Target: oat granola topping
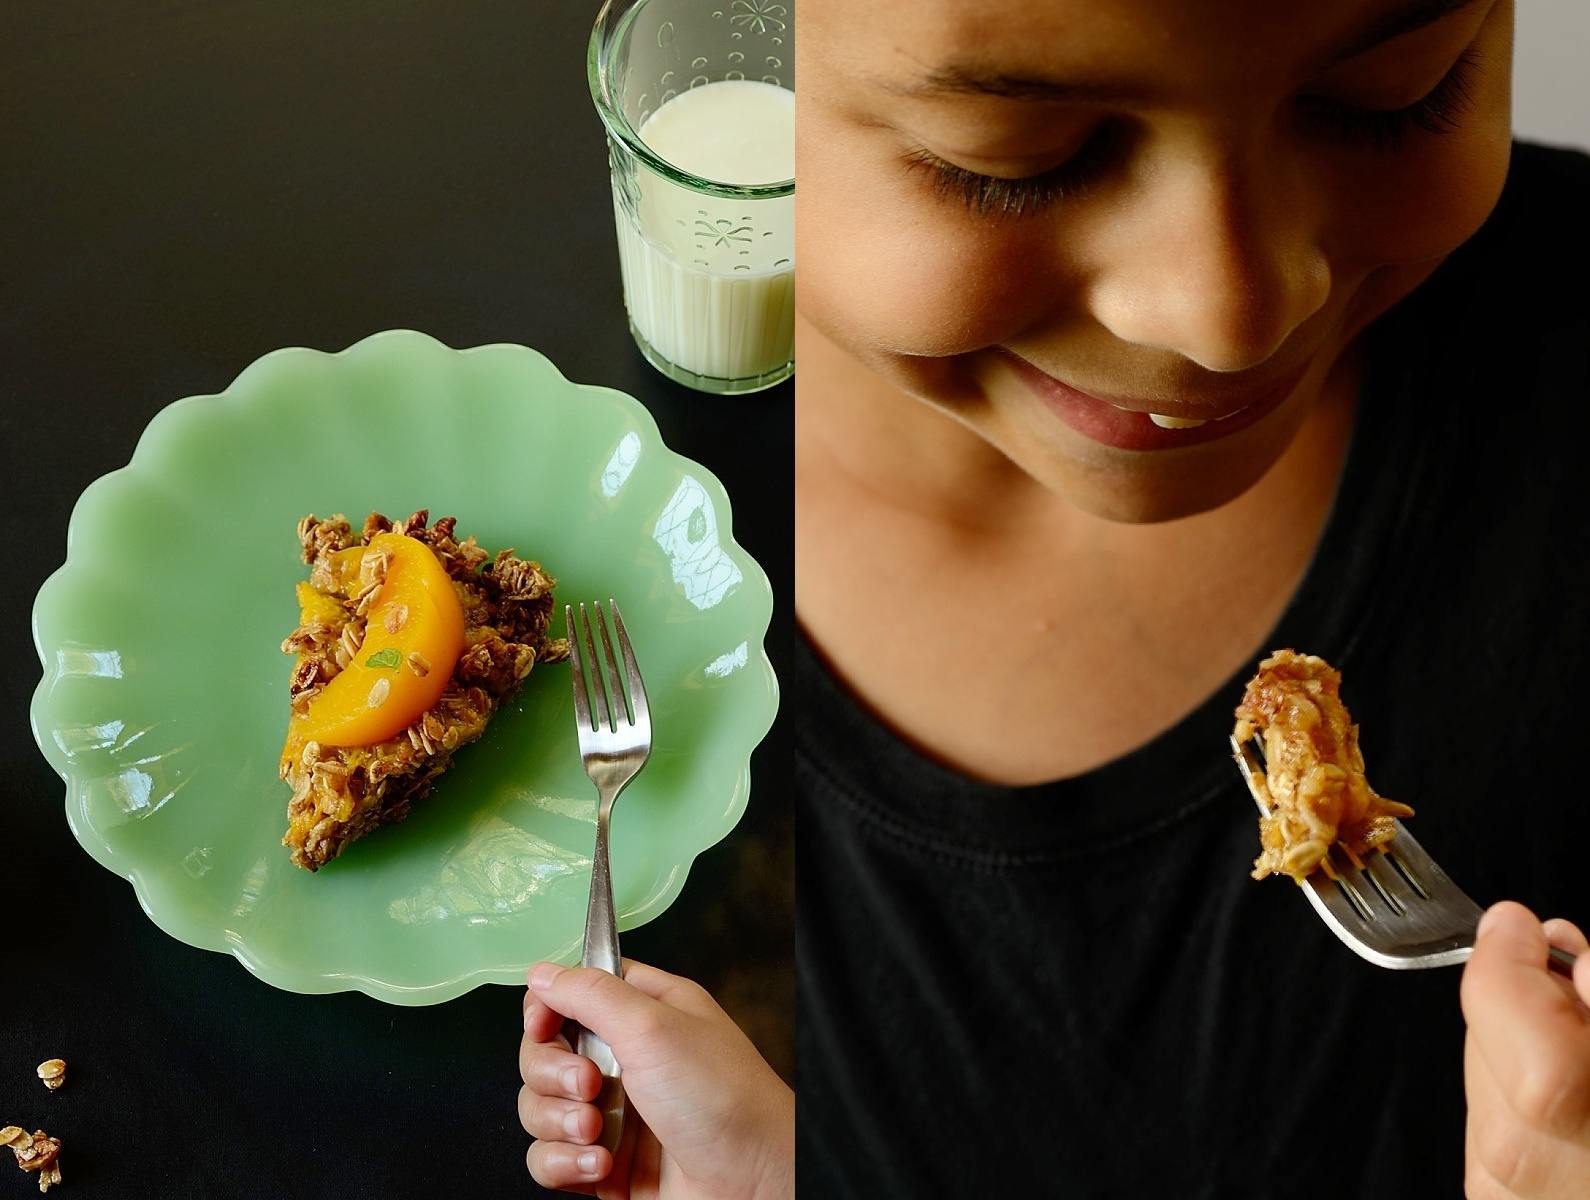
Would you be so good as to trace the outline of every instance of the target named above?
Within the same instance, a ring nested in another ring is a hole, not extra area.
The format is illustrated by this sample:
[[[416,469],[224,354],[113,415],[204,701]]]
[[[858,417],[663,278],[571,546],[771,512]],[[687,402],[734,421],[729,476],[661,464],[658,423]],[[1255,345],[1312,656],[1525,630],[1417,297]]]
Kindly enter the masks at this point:
[[[58,1160],[62,1144],[60,1140],[47,1134],[41,1129],[35,1129],[31,1135],[17,1125],[0,1129],[0,1145],[11,1148],[18,1167],[25,1172],[39,1172],[39,1190],[46,1193],[50,1187],[61,1182]]]
[[[301,544],[303,561],[312,564],[329,553],[346,548],[353,543],[353,534],[346,520],[338,516],[322,522],[311,514],[302,519],[298,526],[298,536]]]
[[[1368,784],[1356,727],[1340,697],[1341,675],[1320,657],[1282,648],[1262,661],[1236,712],[1235,738],[1241,743],[1258,734],[1265,746],[1265,771],[1255,775],[1254,785],[1270,813],[1260,819],[1261,851],[1251,872],[1254,879],[1285,873],[1301,883],[1317,866],[1329,870],[1330,847],[1339,843],[1350,856],[1364,854],[1394,839],[1396,818],[1414,815],[1411,807],[1381,796]]]
[[[362,618],[377,601],[382,587],[382,581],[376,580],[363,586],[354,599],[354,613]]]
[[[382,825],[404,819],[412,802],[427,795],[457,749],[479,738],[497,709],[514,695],[534,665],[561,661],[569,656],[566,640],[549,637],[555,581],[539,563],[519,558],[506,549],[491,555],[471,537],[457,541],[455,518],[445,516],[432,524],[425,509],[398,522],[372,512],[357,532],[341,514],[322,520],[311,515],[298,522],[298,537],[304,561],[310,565],[309,586],[335,604],[294,630],[281,647],[298,658],[288,688],[294,711],[303,714],[319,691],[359,656],[371,610],[376,605],[389,563],[384,554],[364,553],[354,572],[351,552],[383,533],[400,533],[425,543],[454,583],[464,616],[465,646],[438,701],[409,726],[377,745],[350,747],[305,745],[299,755],[284,754],[280,775],[292,788],[286,837],[294,863],[313,871],[337,856],[348,843]],[[411,651],[391,660],[390,667],[424,679],[437,668],[423,653]],[[408,626],[410,614],[401,604],[370,616],[394,636]],[[373,684],[366,703],[374,709],[386,703],[393,687],[384,677]]]

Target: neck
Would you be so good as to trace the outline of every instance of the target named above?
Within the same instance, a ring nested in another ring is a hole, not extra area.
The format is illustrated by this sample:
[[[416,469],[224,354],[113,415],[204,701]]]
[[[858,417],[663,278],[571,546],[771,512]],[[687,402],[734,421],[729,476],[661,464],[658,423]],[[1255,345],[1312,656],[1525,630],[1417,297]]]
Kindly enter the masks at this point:
[[[1173,724],[1261,651],[1310,559],[1331,502],[1351,430],[1357,375],[1356,355],[1343,355],[1288,449],[1260,481],[1223,507],[1175,521],[1138,525],[1107,521],[1081,511],[1047,490],[954,418],[903,393],[804,326],[798,349],[801,377],[797,422],[797,608],[804,631],[865,706],[923,753],[976,778],[1016,784],[1073,776],[1118,756]]]

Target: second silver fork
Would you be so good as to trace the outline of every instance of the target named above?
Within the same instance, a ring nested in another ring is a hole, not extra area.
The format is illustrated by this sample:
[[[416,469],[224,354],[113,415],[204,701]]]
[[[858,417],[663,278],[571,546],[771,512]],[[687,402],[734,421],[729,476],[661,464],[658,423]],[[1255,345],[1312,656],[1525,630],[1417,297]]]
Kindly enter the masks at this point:
[[[1395,836],[1387,848],[1371,850],[1361,857],[1335,846],[1320,868],[1298,883],[1313,908],[1343,943],[1371,963],[1393,969],[1429,968],[1462,963],[1470,957],[1482,908],[1461,890],[1397,819]],[[1261,814],[1269,816],[1260,785],[1265,765],[1259,749],[1230,738],[1237,765]],[[1547,966],[1571,979],[1576,956],[1552,946]]]
[[[578,628],[572,606],[564,606],[579,744],[583,765],[599,796],[582,964],[622,976],[609,861],[610,816],[618,795],[646,763],[651,747],[651,719],[643,682],[617,603],[609,599],[619,650],[617,655],[599,602],[592,602],[593,617],[580,602]],[[616,1155],[626,1109],[621,1079],[622,1071],[610,1047],[592,1031],[579,1026],[574,1048],[577,1054],[593,1059],[604,1080],[596,1105],[604,1117],[600,1143]],[[598,654],[592,626],[598,631],[604,654]]]

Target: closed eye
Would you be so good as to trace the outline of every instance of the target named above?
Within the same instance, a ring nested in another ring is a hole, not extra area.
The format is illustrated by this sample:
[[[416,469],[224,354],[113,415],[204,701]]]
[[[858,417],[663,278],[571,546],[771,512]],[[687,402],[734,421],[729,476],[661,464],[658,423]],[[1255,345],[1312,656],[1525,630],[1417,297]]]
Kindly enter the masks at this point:
[[[1108,127],[1100,127],[1077,152],[1061,164],[1027,177],[1002,177],[979,173],[949,162],[923,148],[909,153],[904,161],[908,170],[926,172],[936,195],[943,199],[958,199],[976,217],[1018,219],[1035,214],[1059,202],[1080,195],[1110,163],[1120,140]]]
[[[1449,72],[1423,97],[1409,105],[1393,110],[1366,109],[1323,97],[1307,97],[1300,101],[1305,118],[1328,135],[1347,142],[1365,143],[1385,153],[1400,150],[1409,135],[1416,131],[1443,134],[1458,128],[1473,106],[1473,88],[1477,71],[1482,61],[1481,55],[1471,47],[1460,55]]]

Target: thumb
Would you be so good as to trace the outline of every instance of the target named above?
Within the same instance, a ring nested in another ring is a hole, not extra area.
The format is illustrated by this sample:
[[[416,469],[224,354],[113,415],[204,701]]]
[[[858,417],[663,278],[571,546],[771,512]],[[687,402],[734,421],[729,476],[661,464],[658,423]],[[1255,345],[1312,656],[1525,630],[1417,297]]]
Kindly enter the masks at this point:
[[[1501,901],[1493,905],[1483,914],[1476,930],[1475,955],[1483,954],[1494,965],[1506,962],[1517,966],[1534,965],[1544,967],[1549,948],[1549,943],[1543,924],[1530,909],[1514,901]]]
[[[1561,1106],[1540,1094],[1543,1089],[1557,1093],[1567,1067],[1581,1073],[1590,1057],[1590,1031],[1573,997],[1547,970],[1548,940],[1539,920],[1524,906],[1506,900],[1493,906],[1481,921],[1473,953],[1465,968],[1460,990],[1463,1012],[1478,1050],[1515,1108],[1544,1111],[1537,1114],[1545,1125],[1566,1124],[1561,1135],[1579,1134],[1583,1119],[1576,1105]],[[1578,1089],[1565,1089],[1584,1097],[1582,1080]],[[1565,1107],[1575,1111],[1565,1114],[1555,1110]]]
[[[621,1062],[657,1049],[657,1040],[670,1024],[674,1010],[616,976],[596,968],[565,968],[552,963],[539,963],[528,978],[529,988],[546,1007],[583,1025],[603,1039]]]

